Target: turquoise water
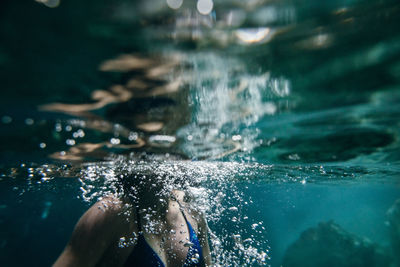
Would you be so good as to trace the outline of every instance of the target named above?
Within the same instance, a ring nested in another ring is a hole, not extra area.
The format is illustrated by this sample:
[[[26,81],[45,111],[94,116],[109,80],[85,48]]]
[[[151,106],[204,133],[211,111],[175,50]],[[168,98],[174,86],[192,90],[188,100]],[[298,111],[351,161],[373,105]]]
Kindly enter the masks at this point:
[[[216,266],[331,266],[376,266],[398,266],[399,234],[393,229],[400,224],[394,208],[388,211],[400,196],[398,180],[400,176],[400,112],[400,39],[397,1],[273,1],[215,1],[211,12],[201,16],[196,6],[197,1],[186,1],[177,9],[168,8],[167,2],[177,4],[181,1],[73,1],[7,1],[2,2],[0,21],[0,83],[2,87],[0,101],[0,226],[0,259],[6,266],[51,265],[63,249],[76,222],[84,211],[101,196],[113,192],[116,170],[157,168],[158,172],[191,177],[191,192],[206,215],[211,231],[210,241]]]

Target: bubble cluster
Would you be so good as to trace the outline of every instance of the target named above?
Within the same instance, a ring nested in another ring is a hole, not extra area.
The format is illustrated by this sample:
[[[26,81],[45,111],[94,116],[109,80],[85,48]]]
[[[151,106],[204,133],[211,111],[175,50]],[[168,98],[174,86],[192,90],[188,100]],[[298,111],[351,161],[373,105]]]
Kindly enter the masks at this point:
[[[182,74],[190,85],[189,103],[193,111],[192,121],[177,132],[177,136],[183,140],[181,147],[184,153],[192,158],[201,159],[213,159],[222,158],[235,152],[240,151],[248,153],[259,145],[259,137],[260,130],[254,125],[264,116],[272,116],[280,110],[275,100],[289,96],[291,85],[289,81],[283,77],[276,78],[268,72],[264,73],[251,73],[247,70],[246,63],[235,57],[221,57],[211,53],[203,53],[189,54],[181,59],[194,67]]]
[[[121,159],[110,162],[87,164],[82,170],[80,181],[82,185],[81,190],[81,197],[86,201],[92,202],[110,195],[121,196],[126,194],[122,179],[139,179],[133,184],[140,187],[133,192],[139,192],[144,185],[150,193],[161,199],[169,195],[172,190],[177,189],[185,192],[186,199],[190,204],[191,209],[204,214],[209,226],[209,235],[213,260],[216,266],[239,265],[245,262],[260,265],[268,265],[268,243],[267,239],[255,239],[254,236],[261,236],[266,234],[265,228],[261,227],[262,222],[257,221],[258,227],[252,227],[253,221],[246,219],[245,208],[251,202],[235,187],[235,181],[249,181],[254,174],[250,165],[229,162],[173,161],[146,161],[138,159]],[[143,220],[147,223],[143,226],[146,233],[159,234],[163,232],[162,224],[156,218],[157,211],[150,207],[141,211]],[[121,237],[119,246],[123,247],[129,244],[128,237]],[[188,240],[181,240],[183,247],[190,248],[194,244]],[[236,235],[232,235],[229,231],[235,231]],[[228,224],[226,218],[232,218]],[[192,261],[197,261],[196,254]],[[173,235],[186,233],[182,231]]]
[[[135,245],[137,241],[137,237],[138,238],[136,233],[132,233],[132,235],[128,237],[120,237],[118,245],[118,247],[123,248],[129,247]]]

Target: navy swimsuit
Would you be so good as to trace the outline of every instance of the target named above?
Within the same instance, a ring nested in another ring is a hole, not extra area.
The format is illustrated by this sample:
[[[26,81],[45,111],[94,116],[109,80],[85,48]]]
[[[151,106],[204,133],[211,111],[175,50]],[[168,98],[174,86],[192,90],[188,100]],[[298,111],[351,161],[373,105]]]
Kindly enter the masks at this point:
[[[162,261],[158,255],[154,251],[146,241],[142,233],[139,215],[137,217],[139,233],[138,241],[132,252],[129,256],[127,260],[124,265],[126,267],[130,266],[151,267],[165,267]],[[185,220],[189,231],[189,235],[190,241],[193,245],[189,249],[186,258],[182,267],[204,267],[205,265],[204,259],[201,246],[198,238],[193,228],[187,219],[183,211],[182,212]]]

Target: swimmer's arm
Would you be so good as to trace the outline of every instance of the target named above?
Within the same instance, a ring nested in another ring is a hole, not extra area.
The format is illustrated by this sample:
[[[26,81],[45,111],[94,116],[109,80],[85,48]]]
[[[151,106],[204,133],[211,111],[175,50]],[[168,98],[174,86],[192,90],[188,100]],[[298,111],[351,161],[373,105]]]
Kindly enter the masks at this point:
[[[84,213],[84,214],[80,219],[75,227],[70,240],[66,247],[52,267],[77,266],[75,267],[83,266],[87,267],[94,266],[99,262],[105,251],[109,246],[113,239],[112,229],[115,227],[115,218],[117,217],[117,213],[115,207],[104,208],[103,201],[97,203]]]
[[[211,266],[212,264],[211,260],[211,256],[209,244],[208,239],[208,227],[207,223],[203,214],[200,214],[198,222],[199,234],[199,238],[202,248],[205,264],[207,266]]]

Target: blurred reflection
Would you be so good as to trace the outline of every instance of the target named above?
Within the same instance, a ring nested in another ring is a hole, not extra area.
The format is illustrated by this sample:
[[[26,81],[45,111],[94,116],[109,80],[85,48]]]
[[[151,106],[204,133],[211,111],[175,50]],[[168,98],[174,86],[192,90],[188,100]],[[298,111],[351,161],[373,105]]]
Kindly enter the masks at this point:
[[[328,48],[333,42],[333,38],[330,34],[324,33],[320,33],[303,40],[302,40],[296,43],[296,47],[303,49],[317,49]]]
[[[181,42],[191,42],[201,47],[207,46],[220,45],[225,47],[229,45],[235,45],[238,41],[243,44],[258,43],[263,43],[268,41],[283,28],[293,25],[297,19],[297,13],[293,3],[286,1],[261,1],[257,0],[247,1],[223,1],[203,0],[191,1],[169,0],[164,3],[165,9],[159,10],[159,6],[151,8],[148,4],[143,3],[144,9],[144,19],[147,25],[154,25],[156,29],[152,33],[152,38],[159,39],[171,39]],[[163,31],[159,29],[160,17],[154,14],[162,14]]]
[[[60,4],[60,0],[34,0],[37,2],[43,4],[48,7],[53,8],[55,8],[59,6]]]
[[[296,10],[294,6],[288,3],[284,4],[274,4],[268,3],[257,8],[249,15],[249,19],[253,24],[258,26],[277,25],[281,24],[282,26],[292,24],[296,21]]]
[[[273,77],[269,72],[254,74],[248,73],[245,63],[238,58],[220,57],[213,53],[196,55],[182,53],[181,55],[159,56],[148,57],[133,55],[122,55],[100,63],[99,70],[121,74],[120,84],[111,85],[107,90],[95,90],[91,95],[91,103],[74,104],[54,103],[41,106],[41,110],[63,113],[79,117],[85,121],[75,123],[78,127],[72,131],[73,123],[65,127],[73,135],[66,133],[66,143],[69,147],[63,151],[52,154],[52,158],[66,160],[104,159],[109,153],[126,154],[136,151],[155,153],[184,153],[187,157],[201,159],[224,157],[238,151],[249,151],[258,145],[257,141],[258,129],[253,127],[247,128],[258,121],[262,116],[273,115],[281,108],[273,98],[287,98],[290,94],[291,83],[283,77]],[[107,134],[98,143],[91,139],[77,139],[87,135],[85,130],[92,130],[96,133]],[[56,126],[57,133],[64,127]]]
[[[166,1],[169,7],[173,9],[177,9],[180,8],[183,2],[183,0],[168,0]]]
[[[50,156],[55,159],[78,161],[97,158],[101,159],[106,157],[109,153],[117,150],[120,153],[130,153],[134,148],[152,152],[152,148],[169,147],[177,141],[173,133],[188,120],[189,114],[185,90],[181,90],[184,84],[180,71],[183,67],[180,57],[172,55],[165,57],[148,57],[126,54],[102,62],[99,67],[100,71],[122,73],[121,84],[112,85],[106,90],[94,90],[91,95],[91,103],[76,104],[54,103],[39,106],[42,111],[60,112],[85,119],[79,126],[87,130],[90,129],[115,136],[107,142],[95,143],[90,142],[76,143],[75,139],[67,139],[66,144],[71,146],[68,150],[54,153]],[[99,116],[99,112],[106,115]],[[162,133],[156,135],[152,133]]]
[[[157,132],[161,130],[163,128],[164,124],[161,122],[149,122],[147,123],[142,123],[138,125],[137,124],[137,128],[146,132]]]
[[[208,15],[212,11],[213,7],[214,4],[212,0],[198,0],[197,3],[197,9],[199,12],[200,13],[204,15]]]
[[[290,82],[282,77],[278,79],[269,73],[249,73],[245,62],[235,57],[220,56],[212,53],[200,53],[196,55],[191,55],[191,60],[194,67],[194,71],[191,83],[193,87],[191,91],[192,107],[192,119],[190,123],[179,129],[177,136],[186,141],[181,146],[182,150],[190,157],[200,159],[217,158],[228,155],[224,152],[232,153],[236,151],[248,152],[259,144],[257,140],[258,130],[254,125],[264,116],[274,115],[280,108],[273,99],[286,97],[290,92]]]
[[[223,19],[224,24],[228,26],[234,27],[238,27],[243,24],[246,19],[247,14],[246,13],[244,10],[238,9],[233,9],[228,11]],[[222,23],[221,21],[220,25]]]
[[[109,91],[101,90],[95,90],[92,94],[92,99],[98,102],[87,104],[69,104],[55,103],[41,106],[41,110],[48,111],[56,111],[66,113],[72,115],[84,115],[84,112],[99,109],[113,103],[126,102],[132,97],[132,93],[127,90],[124,87],[117,85],[111,87]]]
[[[127,145],[121,144],[114,144],[110,142],[94,143],[81,143],[72,147],[68,150],[54,153],[50,155],[50,158],[60,160],[75,161],[79,161],[93,159],[103,159],[107,157],[109,153],[108,149],[116,149],[129,150],[143,147],[146,143],[141,139],[137,139],[138,143],[136,144],[131,144]]]
[[[102,71],[108,71],[125,72],[137,70],[145,70],[149,68],[154,65],[155,65],[155,61],[151,59],[137,56],[136,55],[124,54],[125,55],[121,55],[116,58],[104,61],[98,68]]]
[[[85,130],[89,129],[109,135],[104,143],[104,138],[84,140],[80,143],[68,137],[66,143],[69,147],[60,153],[52,154],[54,158],[82,160],[86,157],[93,157],[97,154],[102,157],[110,151],[118,151],[118,154],[129,153],[133,150],[155,153],[166,152],[162,148],[171,148],[167,152],[177,153],[181,151],[190,157],[201,159],[222,157],[237,151],[249,151],[258,145],[257,139],[258,129],[252,126],[263,116],[272,115],[289,106],[286,101],[285,107],[275,99],[286,99],[291,93],[290,81],[281,75],[274,77],[265,69],[250,74],[246,62],[235,56],[221,56],[213,52],[203,54],[197,51],[193,53],[184,49],[177,52],[166,51],[162,54],[147,55],[143,54],[123,54],[103,61],[98,67],[99,71],[111,73],[117,77],[117,82],[107,88],[93,91],[88,102],[78,104],[52,103],[39,107],[45,111],[59,112],[85,119]],[[181,43],[203,47],[219,45],[226,47],[236,47],[238,43],[248,47],[265,48],[272,39],[276,40],[296,20],[296,13],[291,4],[281,5],[274,1],[255,0],[242,2],[201,0],[191,2],[179,0],[160,0],[149,3],[141,2],[140,10],[145,12],[140,16],[146,26],[146,33],[155,35],[155,40],[168,38]],[[322,36],[315,41],[316,45],[322,46],[327,42]],[[118,124],[118,131],[114,128]],[[137,134],[132,138],[132,133]]]
[[[235,34],[239,41],[246,44],[261,43],[262,43],[266,42],[272,38],[274,31],[269,28],[265,27],[264,28],[248,29],[239,29],[235,31]]]

